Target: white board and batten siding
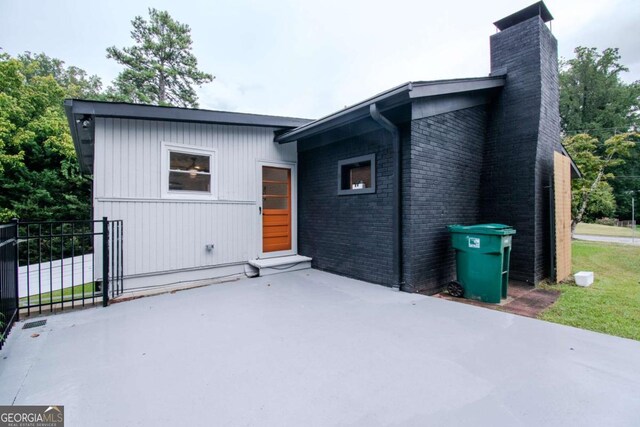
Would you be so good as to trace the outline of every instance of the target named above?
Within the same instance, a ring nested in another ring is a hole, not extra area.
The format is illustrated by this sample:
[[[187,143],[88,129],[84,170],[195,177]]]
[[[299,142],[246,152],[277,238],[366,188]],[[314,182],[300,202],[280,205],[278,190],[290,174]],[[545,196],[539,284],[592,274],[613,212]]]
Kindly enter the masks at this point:
[[[295,144],[278,145],[273,140],[275,128],[244,126],[188,123],[106,118],[97,118],[95,123],[94,186],[94,218],[123,219],[124,235],[124,262],[125,288],[160,285],[188,280],[196,280],[242,272],[247,261],[260,253],[260,231],[258,165],[259,161],[295,163],[297,157]],[[163,196],[162,167],[163,143],[176,146],[195,147],[215,151],[212,173],[212,185],[217,185],[217,200],[187,199],[170,199]],[[206,251],[206,244],[216,245],[212,251]]]

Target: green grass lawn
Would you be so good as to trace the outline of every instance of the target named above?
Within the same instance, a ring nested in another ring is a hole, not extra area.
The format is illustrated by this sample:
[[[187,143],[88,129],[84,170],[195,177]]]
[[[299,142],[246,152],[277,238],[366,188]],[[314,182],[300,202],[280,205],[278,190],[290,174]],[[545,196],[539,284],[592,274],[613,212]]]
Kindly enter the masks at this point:
[[[573,253],[573,272],[582,271],[593,271],[595,275],[595,283],[588,288],[584,288],[571,284],[546,285],[547,288],[561,290],[561,296],[555,304],[539,316],[541,319],[613,335],[640,340],[640,247],[596,242],[574,241],[572,245]]]
[[[42,293],[41,297],[38,295],[34,295],[30,297],[24,297],[20,298],[20,307],[27,307],[27,299],[29,299],[30,304],[38,304],[40,300],[44,305],[52,302],[55,303],[62,301],[70,301],[73,299],[78,299],[83,297],[83,285],[76,285],[76,286],[50,292]],[[94,283],[88,283],[84,285],[84,297],[90,297],[94,292]]]
[[[623,227],[617,227],[597,224],[583,223],[579,223],[576,227],[575,232],[576,234],[595,235],[605,236],[626,237],[632,237],[633,230],[631,228]],[[636,237],[640,237],[640,230],[636,230]]]

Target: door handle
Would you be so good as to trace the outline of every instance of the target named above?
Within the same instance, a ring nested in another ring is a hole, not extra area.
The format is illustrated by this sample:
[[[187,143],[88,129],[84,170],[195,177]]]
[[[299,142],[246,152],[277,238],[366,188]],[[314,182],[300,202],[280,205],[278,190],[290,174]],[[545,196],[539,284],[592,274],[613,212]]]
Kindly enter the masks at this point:
[[[259,209],[259,214],[262,215],[262,207],[258,207]]]

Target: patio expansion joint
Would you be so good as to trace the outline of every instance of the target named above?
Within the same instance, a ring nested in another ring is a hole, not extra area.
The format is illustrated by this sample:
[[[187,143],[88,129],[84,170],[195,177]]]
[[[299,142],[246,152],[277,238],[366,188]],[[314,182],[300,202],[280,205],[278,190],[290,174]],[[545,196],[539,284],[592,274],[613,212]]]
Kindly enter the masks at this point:
[[[15,403],[27,379],[34,364],[34,363],[35,362],[31,361],[27,370],[13,399],[11,405],[15,405]]]

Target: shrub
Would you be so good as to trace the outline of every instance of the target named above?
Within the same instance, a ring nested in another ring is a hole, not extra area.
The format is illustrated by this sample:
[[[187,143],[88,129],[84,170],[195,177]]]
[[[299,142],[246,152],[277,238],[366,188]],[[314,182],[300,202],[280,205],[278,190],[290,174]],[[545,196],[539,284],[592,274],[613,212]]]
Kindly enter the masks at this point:
[[[611,226],[617,226],[618,222],[618,220],[614,218],[603,217],[605,218],[600,218],[595,220],[596,225],[597,224]]]

